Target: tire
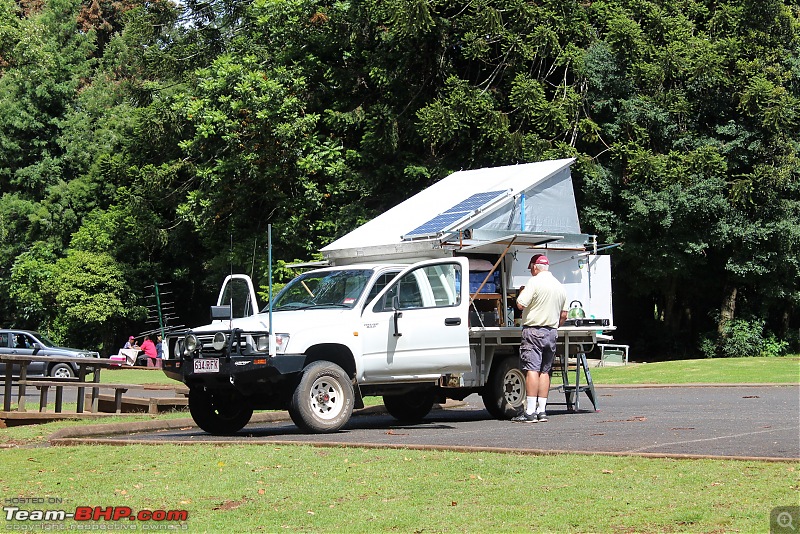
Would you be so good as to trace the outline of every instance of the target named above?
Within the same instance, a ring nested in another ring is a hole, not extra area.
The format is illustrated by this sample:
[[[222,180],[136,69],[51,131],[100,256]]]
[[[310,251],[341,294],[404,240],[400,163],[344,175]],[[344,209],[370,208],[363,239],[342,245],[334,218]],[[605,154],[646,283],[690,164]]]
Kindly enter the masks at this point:
[[[71,366],[63,363],[60,363],[55,365],[50,369],[49,374],[51,377],[62,378],[75,378],[75,373]]]
[[[498,419],[509,419],[518,413],[524,406],[526,394],[525,387],[525,375],[518,366],[518,357],[506,357],[496,363],[481,394],[486,409],[492,416]]]
[[[342,368],[335,364],[325,361],[318,361],[310,364],[303,371],[298,384],[291,398],[289,409],[289,413],[294,423],[303,431],[313,433],[333,433],[341,429],[349,420],[352,414],[354,403],[354,393],[352,384],[349,377]]]
[[[417,422],[423,419],[431,410],[434,403],[433,389],[426,389],[424,390],[416,390],[400,395],[388,395],[383,397],[384,405],[390,415],[399,421],[412,422]]]
[[[203,430],[214,435],[232,435],[242,429],[249,421],[253,413],[253,409],[241,395],[233,390],[209,391],[200,387],[190,388],[189,397],[189,409],[195,423]]]

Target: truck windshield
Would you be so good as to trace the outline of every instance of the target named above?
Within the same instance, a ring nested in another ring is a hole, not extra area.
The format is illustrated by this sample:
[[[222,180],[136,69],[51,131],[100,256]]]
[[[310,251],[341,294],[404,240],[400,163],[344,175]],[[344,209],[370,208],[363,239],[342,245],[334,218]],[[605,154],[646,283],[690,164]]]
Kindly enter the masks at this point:
[[[290,282],[277,296],[273,305],[273,310],[301,309],[327,307],[353,308],[365,289],[374,272],[370,269],[338,270],[318,271],[302,274]]]

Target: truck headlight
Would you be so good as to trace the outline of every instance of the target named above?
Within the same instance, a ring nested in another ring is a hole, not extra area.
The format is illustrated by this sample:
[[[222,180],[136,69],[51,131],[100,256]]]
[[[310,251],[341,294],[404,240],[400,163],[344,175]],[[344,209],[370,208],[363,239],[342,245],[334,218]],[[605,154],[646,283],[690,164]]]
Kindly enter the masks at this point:
[[[189,334],[185,336],[184,345],[185,349],[187,353],[192,353],[197,349],[198,345],[198,341],[197,337],[193,334]]]
[[[285,353],[289,342],[290,336],[289,334],[275,334],[276,352],[279,353]]]
[[[217,351],[221,351],[225,347],[227,340],[225,334],[221,332],[217,332],[214,336],[212,344],[213,348]]]
[[[275,334],[276,352],[281,353],[285,352],[289,339],[289,334]],[[256,350],[260,352],[268,352],[269,348],[269,335],[264,335],[256,338]]]
[[[186,357],[185,346],[185,340],[180,338],[176,339],[174,347],[175,351],[175,359],[182,359]]]

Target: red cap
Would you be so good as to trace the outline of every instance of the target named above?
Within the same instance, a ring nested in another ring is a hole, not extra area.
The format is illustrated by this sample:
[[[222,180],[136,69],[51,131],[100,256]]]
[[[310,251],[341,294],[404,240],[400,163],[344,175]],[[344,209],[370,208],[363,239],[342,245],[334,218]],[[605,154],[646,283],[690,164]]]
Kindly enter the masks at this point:
[[[532,257],[529,266],[532,265],[549,265],[549,261],[547,257],[545,255],[541,254],[537,254]]]
[[[129,340],[133,340],[134,338],[134,336],[130,336],[129,339]]]

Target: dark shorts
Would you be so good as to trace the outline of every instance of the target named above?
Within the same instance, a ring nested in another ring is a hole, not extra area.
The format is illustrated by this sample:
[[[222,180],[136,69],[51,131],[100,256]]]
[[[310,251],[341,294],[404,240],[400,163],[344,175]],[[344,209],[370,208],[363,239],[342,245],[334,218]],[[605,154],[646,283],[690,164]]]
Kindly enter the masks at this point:
[[[523,327],[520,349],[520,358],[523,371],[534,371],[550,374],[556,351],[557,329],[548,327]]]

